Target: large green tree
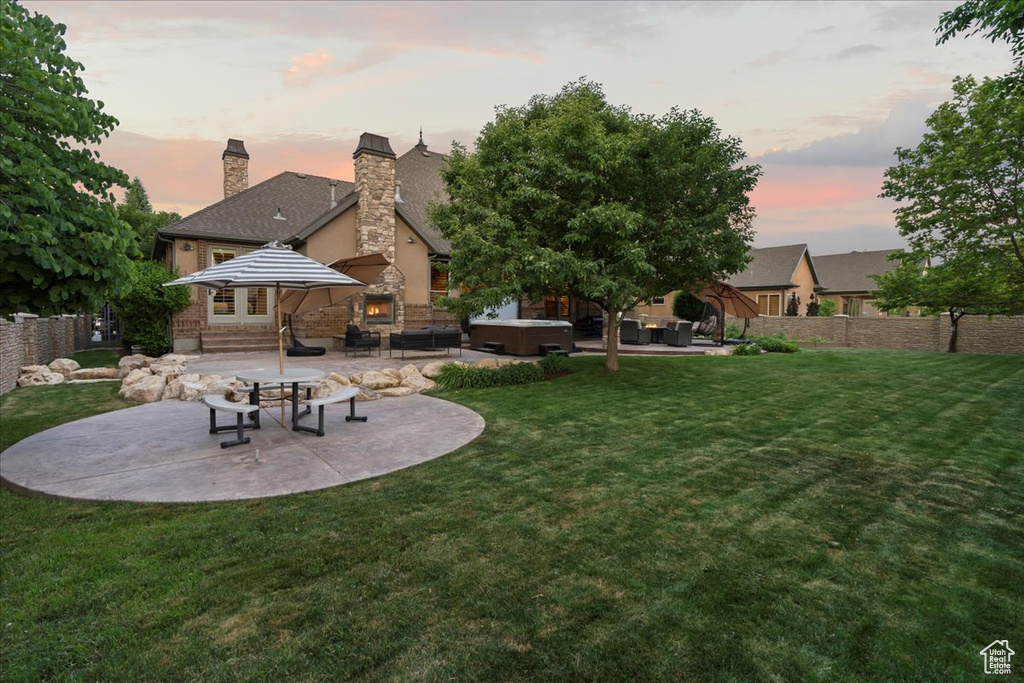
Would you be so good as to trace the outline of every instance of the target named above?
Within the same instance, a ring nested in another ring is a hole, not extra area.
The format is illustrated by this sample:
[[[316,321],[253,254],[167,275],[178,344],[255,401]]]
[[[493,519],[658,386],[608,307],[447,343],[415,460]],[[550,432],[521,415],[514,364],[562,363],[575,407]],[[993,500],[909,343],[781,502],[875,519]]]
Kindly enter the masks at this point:
[[[658,119],[608,104],[600,85],[583,80],[568,84],[555,96],[537,95],[522,107],[498,107],[495,119],[483,128],[472,154],[457,144],[442,175],[451,201],[431,206],[430,218],[451,243],[450,275],[463,289],[462,295],[446,303],[463,317],[523,297],[566,294],[598,303],[605,310],[608,323],[607,369],[618,370],[618,329],[621,316],[639,303],[673,290],[684,289],[739,271],[746,264],[753,212],[746,195],[754,188],[761,169],[739,164],[745,155],[737,138],[723,136],[713,121],[696,111],[673,110]]]
[[[140,178],[136,177],[128,184],[123,202],[117,205],[117,212],[119,217],[130,225],[135,235],[138,254],[141,258],[150,258],[153,252],[153,247],[157,232],[160,228],[182,219],[178,213],[165,211],[155,212],[149,200],[147,192]]]
[[[941,105],[927,120],[928,129],[917,148],[897,150],[898,163],[886,171],[881,195],[901,202],[895,210],[896,225],[916,259],[928,258],[935,264],[952,264],[943,271],[945,279],[972,272],[965,264],[973,264],[974,269],[998,280],[990,285],[993,292],[1013,293],[1024,278],[1024,226],[1021,221],[1024,210],[1024,89],[1006,89],[1000,82],[987,79],[980,83],[969,77],[954,80],[954,99]],[[957,287],[931,288],[914,305],[937,306],[934,296],[941,291],[957,291]],[[974,308],[970,312],[988,312]]]
[[[969,36],[981,32],[992,41],[1003,40],[1009,44],[1017,68],[1024,66],[1024,0],[967,0],[959,6],[940,15],[939,27],[935,30],[938,35],[937,43],[941,44],[966,31]]]
[[[84,66],[65,55],[64,27],[41,14],[32,14],[12,0],[3,1],[0,29],[0,244],[0,314],[21,310],[43,315],[97,309],[123,282],[135,243],[130,228],[118,218],[110,191],[114,185],[127,185],[127,177],[119,170],[101,162],[90,145],[97,145],[116,127],[117,119],[103,112],[103,104],[89,99],[80,73]]]
[[[948,352],[957,352],[958,324],[962,316],[969,313],[982,314],[1011,314],[1024,312],[1024,287],[1015,271],[1013,259],[1006,250],[996,250],[991,253],[967,251],[950,256],[940,263],[929,263],[928,255],[920,251],[894,253],[889,259],[898,260],[898,267],[884,274],[873,276],[878,285],[876,305],[880,310],[897,311],[910,307],[920,307],[925,314],[948,313],[951,325]]]

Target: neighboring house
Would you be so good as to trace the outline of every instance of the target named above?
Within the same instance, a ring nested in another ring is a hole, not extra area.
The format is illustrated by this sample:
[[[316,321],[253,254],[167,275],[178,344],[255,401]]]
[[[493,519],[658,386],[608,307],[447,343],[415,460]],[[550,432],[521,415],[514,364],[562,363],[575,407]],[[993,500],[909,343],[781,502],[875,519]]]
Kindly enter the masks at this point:
[[[819,298],[836,300],[837,312],[853,317],[886,315],[875,308],[871,292],[878,287],[871,275],[879,275],[893,270],[899,263],[886,260],[893,250],[881,250],[819,256],[814,259],[822,287]]]
[[[732,276],[726,282],[736,287],[757,303],[760,315],[780,316],[785,314],[789,297],[795,293],[799,298],[799,312],[804,315],[807,303],[821,287],[815,260],[811,259],[806,243],[776,247],[749,250],[751,260],[745,270]]]
[[[230,259],[275,239],[320,262],[329,263],[344,258],[380,252],[392,263],[363,295],[353,296],[344,304],[295,317],[295,333],[307,343],[330,346],[350,322],[382,333],[430,324],[456,322],[449,314],[434,308],[432,301],[447,293],[447,276],[436,267],[448,259],[450,245],[427,220],[427,202],[446,198],[440,173],[445,157],[429,150],[422,140],[399,158],[392,150],[387,138],[364,132],[354,153],[354,183],[296,172],[283,172],[250,188],[248,184],[248,155],[242,141],[231,139],[222,155],[224,171],[224,199],[160,230],[153,255],[184,275]],[[195,288],[192,306],[172,317],[174,351],[210,350],[271,345],[275,338],[273,292],[260,288],[213,291]]]

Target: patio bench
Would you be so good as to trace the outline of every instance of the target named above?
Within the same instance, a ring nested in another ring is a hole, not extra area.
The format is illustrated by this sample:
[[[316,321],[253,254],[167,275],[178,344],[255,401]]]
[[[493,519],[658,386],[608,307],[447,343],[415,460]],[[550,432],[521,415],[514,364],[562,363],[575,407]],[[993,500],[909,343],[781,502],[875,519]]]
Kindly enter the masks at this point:
[[[340,402],[347,399],[350,401],[350,414],[345,417],[346,422],[351,421],[367,422],[367,416],[355,416],[355,401],[361,390],[356,386],[348,386],[335,393],[324,397],[304,400],[304,404],[308,407],[305,413],[300,414],[300,418],[312,411],[312,407],[318,407],[318,426],[315,428],[298,425],[297,430],[313,433],[321,437],[325,435],[324,424],[324,407],[329,404]]]
[[[254,428],[257,423],[244,424],[244,416],[258,410],[260,406],[247,403],[235,403],[228,400],[223,395],[209,395],[204,398],[204,403],[210,410],[210,434],[237,430],[237,439],[221,442],[221,448],[226,448],[232,446],[250,443],[250,438],[243,435],[243,430]],[[237,422],[233,425],[216,425],[216,411],[228,412],[237,414]]]
[[[443,348],[449,354],[451,348],[458,348],[461,356],[462,348],[462,329],[450,327],[426,327],[416,330],[404,330],[398,333],[391,333],[389,339],[389,358],[393,350],[401,350],[403,360],[405,350],[435,350]]]

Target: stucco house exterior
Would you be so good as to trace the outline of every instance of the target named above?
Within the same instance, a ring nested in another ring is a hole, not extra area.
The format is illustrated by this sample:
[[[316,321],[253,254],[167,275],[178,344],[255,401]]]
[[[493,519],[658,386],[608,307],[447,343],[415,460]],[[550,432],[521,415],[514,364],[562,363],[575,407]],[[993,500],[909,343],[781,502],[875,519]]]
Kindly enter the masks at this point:
[[[802,315],[805,311],[807,303],[820,288],[820,281],[817,269],[806,244],[798,244],[750,250],[751,261],[745,270],[732,276],[727,282],[736,287],[757,303],[760,315],[781,316],[785,314],[788,301],[791,295],[796,294],[800,302],[799,310]]]
[[[241,140],[230,139],[222,155],[224,199],[160,230],[153,255],[184,276],[277,240],[316,260],[328,264],[339,259],[382,252],[391,264],[363,294],[350,297],[345,303],[297,316],[294,322],[295,335],[305,343],[331,347],[349,322],[380,332],[385,340],[388,332],[434,324],[457,324],[451,315],[434,307],[432,301],[447,293],[447,278],[437,267],[448,260],[450,246],[427,220],[427,203],[446,198],[440,173],[445,156],[429,150],[423,140],[399,157],[385,137],[364,132],[354,153],[354,182],[290,171],[283,172],[249,188],[248,180],[248,154]],[[275,348],[273,292],[265,289],[241,289],[216,292],[194,288],[192,306],[172,317],[172,338],[175,351],[253,350]]]
[[[888,315],[877,310],[871,292],[878,287],[871,276],[885,273],[896,268],[898,262],[888,260],[888,256],[895,250],[878,250],[819,256],[814,259],[823,289],[819,295],[819,299],[832,299],[836,301],[838,313],[856,317],[875,317]]]

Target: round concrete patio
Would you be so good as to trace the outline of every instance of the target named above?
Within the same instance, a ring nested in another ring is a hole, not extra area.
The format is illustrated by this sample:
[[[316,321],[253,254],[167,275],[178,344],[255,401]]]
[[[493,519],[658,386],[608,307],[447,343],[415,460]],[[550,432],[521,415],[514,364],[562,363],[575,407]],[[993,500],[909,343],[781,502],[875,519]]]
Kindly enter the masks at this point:
[[[438,458],[474,440],[484,429],[484,418],[463,406],[427,396],[411,396],[356,403],[356,412],[369,418],[367,422],[345,422],[349,402],[326,406],[326,435],[321,437],[279,426],[279,410],[263,408],[261,429],[245,431],[251,443],[222,449],[219,442],[233,438],[231,433],[209,434],[209,410],[201,403],[169,400],[120,410],[61,425],[21,440],[0,454],[0,476],[8,486],[28,492],[64,498],[145,502],[190,502],[252,499],[322,489],[381,475]],[[218,414],[218,423],[223,424],[235,416]],[[317,424],[315,410],[303,424]]]

